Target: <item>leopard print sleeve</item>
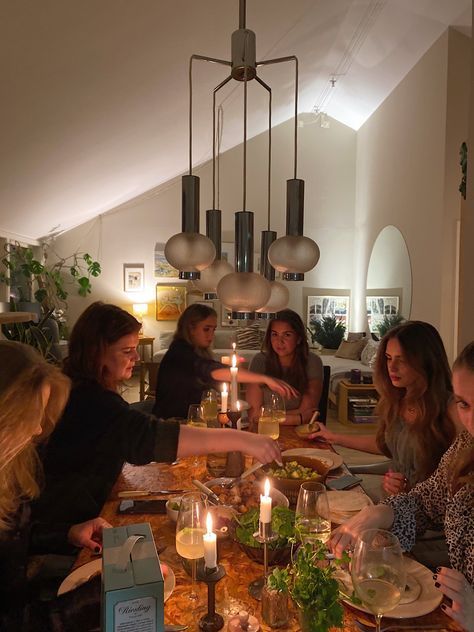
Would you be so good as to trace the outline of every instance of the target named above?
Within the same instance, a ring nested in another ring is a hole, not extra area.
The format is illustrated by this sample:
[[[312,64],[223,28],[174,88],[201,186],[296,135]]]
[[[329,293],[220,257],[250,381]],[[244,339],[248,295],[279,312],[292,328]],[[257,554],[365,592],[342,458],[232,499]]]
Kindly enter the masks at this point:
[[[401,494],[387,498],[382,502],[393,507],[395,519],[391,530],[397,535],[404,550],[409,551],[415,545],[416,536],[424,533],[428,527],[438,530],[442,529],[449,497],[448,482],[449,464],[465,443],[461,440],[462,434],[443,456],[436,471],[426,480],[418,484],[407,494]]]

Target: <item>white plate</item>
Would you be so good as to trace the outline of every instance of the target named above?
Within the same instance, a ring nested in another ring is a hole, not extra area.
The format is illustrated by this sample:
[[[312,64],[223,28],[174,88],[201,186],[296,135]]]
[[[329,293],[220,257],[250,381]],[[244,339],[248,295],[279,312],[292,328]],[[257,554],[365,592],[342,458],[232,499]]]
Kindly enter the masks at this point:
[[[398,619],[413,618],[425,615],[436,609],[442,601],[442,593],[435,588],[432,571],[415,560],[405,557],[405,565],[406,571],[416,579],[421,586],[421,591],[419,597],[411,603],[399,605],[391,611],[387,613],[383,617]],[[374,614],[362,605],[357,605],[347,600],[343,600],[350,606],[369,614]],[[348,583],[344,582],[350,592],[352,592],[352,583],[349,573],[347,577]]]
[[[58,588],[58,596],[68,592],[78,587],[89,579],[93,575],[102,570],[102,559],[98,558],[87,563],[77,568],[66,577]],[[172,593],[175,587],[176,581],[175,575],[172,569],[167,565],[168,569],[168,573],[164,581],[164,602],[168,599]]]
[[[313,448],[296,448],[294,449],[290,449],[283,452],[282,451],[282,455],[289,456],[301,456],[312,457],[320,459],[324,459],[332,461],[332,464],[329,471],[339,468],[343,463],[343,457],[335,453],[328,450]]]

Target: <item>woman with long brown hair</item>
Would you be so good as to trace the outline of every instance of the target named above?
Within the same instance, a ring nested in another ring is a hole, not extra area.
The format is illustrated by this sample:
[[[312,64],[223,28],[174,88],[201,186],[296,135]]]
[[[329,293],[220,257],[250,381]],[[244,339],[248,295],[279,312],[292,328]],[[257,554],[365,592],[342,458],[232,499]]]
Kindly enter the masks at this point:
[[[314,411],[319,404],[322,389],[323,373],[323,367],[320,357],[309,351],[305,327],[299,315],[291,309],[279,311],[273,320],[269,323],[264,340],[262,353],[257,354],[252,360],[249,368],[253,371],[284,380],[290,384],[298,391],[298,396],[285,399],[286,414],[285,425],[298,425],[309,421]],[[258,417],[261,405],[269,402],[271,393],[265,385],[250,384],[247,389],[247,400],[250,405],[249,416],[254,422]]]
[[[110,525],[99,517],[86,523],[72,526],[62,519],[60,524],[55,524],[48,518],[42,523],[31,524],[28,501],[39,496],[42,481],[41,466],[37,453],[37,445],[46,440],[52,431],[68,399],[70,383],[57,367],[47,363],[33,348],[19,343],[1,340],[0,345],[0,575],[0,630],[16,632],[23,627],[26,604],[26,559],[29,552],[75,553],[72,546],[86,546],[94,550],[100,550],[100,537],[102,528]]]
[[[176,422],[164,422],[132,408],[118,393],[119,384],[131,377],[134,365],[139,358],[137,351],[140,323],[129,313],[114,305],[95,302],[87,308],[79,318],[71,333],[69,344],[70,353],[65,363],[65,373],[71,378],[73,385],[69,400],[61,420],[48,442],[43,459],[46,478],[46,487],[35,508],[37,516],[61,516],[72,521],[88,519],[100,511],[125,463],[143,465],[153,461],[173,463],[177,458],[233,450],[242,451],[265,463],[281,457],[278,445],[267,437],[257,437],[233,430],[205,429],[182,426]],[[226,379],[230,371],[226,368],[211,372],[218,379]]]
[[[156,400],[153,412],[156,416],[166,419],[170,417],[186,417],[189,405],[200,402],[202,393],[206,388],[216,387],[218,382],[230,381],[230,372],[229,367],[215,360],[212,354],[211,347],[217,323],[217,315],[214,309],[202,304],[195,303],[187,307],[179,319],[173,341],[161,362],[157,378],[156,393]],[[297,394],[294,388],[278,377],[257,373],[239,368],[238,381],[250,384],[265,384],[271,389],[287,397],[293,397]]]
[[[456,433],[454,421],[453,398],[450,369],[443,343],[436,329],[430,324],[420,321],[409,321],[390,330],[381,341],[377,355],[374,373],[374,382],[380,397],[377,407],[379,425],[376,435],[350,435],[334,433],[321,426],[319,431],[311,437],[323,438],[332,443],[377,454],[384,454],[393,460],[393,470],[386,474],[383,481],[384,490],[391,494],[407,491],[417,483],[426,479],[436,468],[442,455],[452,443]]]
[[[332,534],[330,545],[339,557],[345,548],[350,548],[363,530],[370,528],[390,529],[399,537],[403,550],[410,551],[415,543],[415,537],[426,530],[432,524],[444,524],[451,568],[445,566],[437,568],[434,576],[435,586],[452,601],[451,605],[442,604],[441,608],[468,632],[474,632],[474,342],[470,342],[459,355],[453,366],[453,383],[455,400],[459,419],[465,430],[459,436],[442,458],[436,471],[425,481],[417,485],[408,493],[390,497],[378,506],[365,509]]]

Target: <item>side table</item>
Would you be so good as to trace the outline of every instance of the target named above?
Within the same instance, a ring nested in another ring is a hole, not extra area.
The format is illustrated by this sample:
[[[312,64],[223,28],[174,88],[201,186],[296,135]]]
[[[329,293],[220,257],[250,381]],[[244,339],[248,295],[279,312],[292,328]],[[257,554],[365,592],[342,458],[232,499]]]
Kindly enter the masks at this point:
[[[367,424],[354,424],[349,419],[348,412],[349,414],[349,397],[352,395],[364,395],[378,397],[374,384],[353,384],[347,380],[342,380],[339,385],[338,396],[338,421],[346,425],[359,425],[362,427],[366,427],[373,428],[375,424],[365,423]]]
[[[146,354],[146,348],[149,347],[149,359],[150,363],[153,359],[154,347],[154,342],[155,338],[153,337],[139,336],[138,343],[138,352],[140,356],[140,360],[143,364],[147,359]]]

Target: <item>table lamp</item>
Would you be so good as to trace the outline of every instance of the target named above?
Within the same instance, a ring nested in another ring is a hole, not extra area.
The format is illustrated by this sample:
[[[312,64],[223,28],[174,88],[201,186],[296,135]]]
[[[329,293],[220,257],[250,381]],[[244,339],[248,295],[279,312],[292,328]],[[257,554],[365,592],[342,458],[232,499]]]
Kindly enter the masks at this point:
[[[133,304],[132,308],[133,314],[141,324],[141,328],[139,332],[139,335],[143,335],[143,316],[145,316],[148,312],[148,304],[146,303],[135,303],[137,304]]]

